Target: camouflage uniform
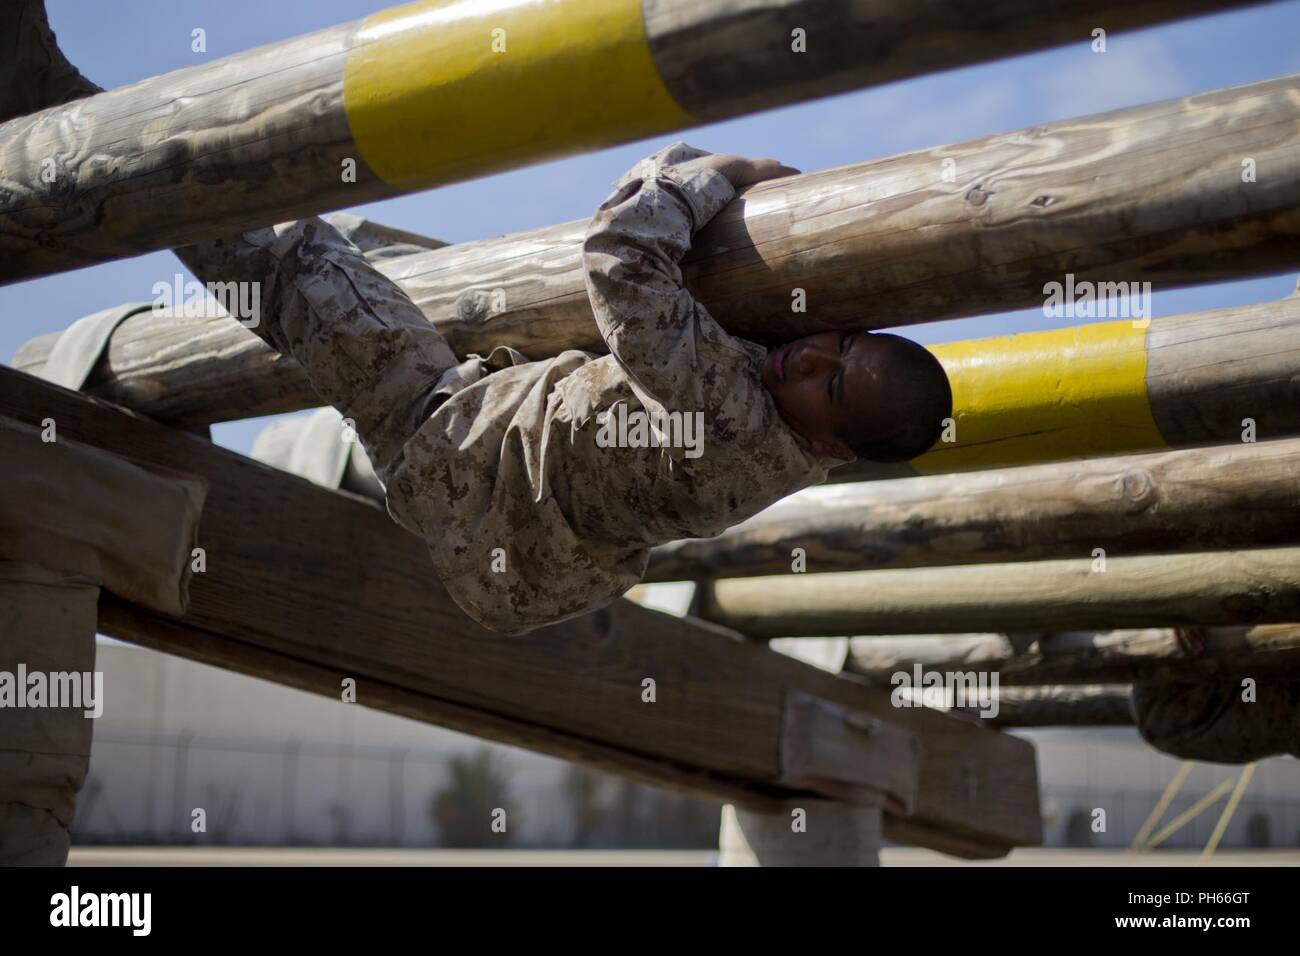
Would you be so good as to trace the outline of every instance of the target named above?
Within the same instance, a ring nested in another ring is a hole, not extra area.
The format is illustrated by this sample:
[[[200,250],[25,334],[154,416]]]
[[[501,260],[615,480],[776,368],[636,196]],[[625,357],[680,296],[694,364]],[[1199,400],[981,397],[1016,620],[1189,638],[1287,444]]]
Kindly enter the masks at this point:
[[[1254,700],[1244,700],[1242,679],[1227,679],[1136,682],[1132,690],[1132,701],[1138,729],[1148,743],[1163,752],[1186,759],[1220,763],[1239,764],[1283,754],[1300,756],[1300,680],[1257,678]]]
[[[641,580],[651,547],[677,538],[712,536],[794,491],[823,480],[834,459],[821,459],[783,422],[759,377],[765,349],[727,334],[685,288],[679,265],[693,235],[734,197],[726,177],[689,161],[707,154],[677,142],[627,173],[595,215],[585,239],[584,263],[594,315],[611,354],[602,357],[575,350],[538,362],[505,348],[460,362],[413,302],[335,229],[318,219],[303,220],[177,251],[202,281],[261,281],[261,338],[304,366],[318,394],[352,421],[386,488],[388,509],[397,522],[427,540],[435,568],[458,605],[484,626],[515,634],[599,608]],[[596,440],[606,413],[621,404],[630,411],[703,413],[702,454],[692,458],[680,447],[604,447]]]

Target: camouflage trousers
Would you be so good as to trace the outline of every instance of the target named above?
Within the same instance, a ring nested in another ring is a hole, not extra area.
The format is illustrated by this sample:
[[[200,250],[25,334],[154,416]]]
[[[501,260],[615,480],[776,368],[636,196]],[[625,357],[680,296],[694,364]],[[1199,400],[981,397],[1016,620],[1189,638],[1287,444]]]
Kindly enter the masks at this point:
[[[308,218],[174,250],[180,259],[205,283],[257,283],[259,312],[244,323],[269,345],[299,363],[322,400],[337,409],[362,442],[382,482],[402,461],[404,446],[447,396],[482,373],[478,361],[460,362],[440,334],[399,286],[377,270],[367,257],[336,228],[318,218]]]
[[[1157,681],[1135,682],[1131,696],[1138,728],[1145,741],[1163,752],[1186,759],[1238,764],[1283,754],[1300,756],[1300,680],[1259,678],[1249,696],[1242,680]]]

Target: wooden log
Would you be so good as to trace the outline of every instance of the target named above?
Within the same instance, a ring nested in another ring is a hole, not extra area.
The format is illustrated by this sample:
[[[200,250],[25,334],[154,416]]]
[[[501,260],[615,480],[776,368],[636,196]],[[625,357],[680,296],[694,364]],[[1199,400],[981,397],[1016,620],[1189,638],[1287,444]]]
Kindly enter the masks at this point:
[[[719,836],[718,867],[789,866],[840,867],[878,866],[881,832],[879,809],[858,806],[849,807],[827,801],[792,801],[770,813],[759,813],[727,805],[723,807]],[[807,822],[807,829],[793,829],[791,821],[796,813]]]
[[[917,663],[938,669],[979,665],[985,669],[993,670],[1028,646],[1037,636],[1032,634],[1018,644],[1010,635],[991,633],[949,634],[872,635],[849,638],[843,670],[860,674],[887,684],[891,674],[901,668],[909,668]]]
[[[999,673],[1001,683],[1009,685],[1104,683],[1170,680],[1210,680],[1245,676],[1272,677],[1300,673],[1300,625],[1290,623],[1244,627],[1215,627],[1191,629],[1143,629],[1100,632],[1066,632],[1020,635],[967,635],[960,637],[856,637],[850,640],[846,669],[887,685],[891,673],[918,663],[935,670],[975,668]]]
[[[1252,439],[1300,433],[1300,380],[1295,375],[1300,358],[1300,296],[1294,293],[1280,301],[1134,322],[1113,322],[934,346],[954,386],[955,441],[937,443],[932,450],[901,467],[859,462],[835,471],[840,481],[931,474],[1215,442],[1240,443],[1249,433]]]
[[[757,638],[963,631],[1021,631],[1227,625],[1285,622],[1300,619],[1300,547],[1108,558],[1101,572],[1096,558],[949,567],[725,579],[701,584],[701,616]]]
[[[1010,728],[1133,726],[1135,722],[1130,703],[1129,687],[1123,685],[1087,685],[998,689],[998,715],[986,719],[992,727]],[[957,711],[978,714],[977,708],[962,707]]]
[[[422,542],[401,530],[373,502],[329,491],[138,416],[0,367],[0,413],[34,425],[52,417],[59,436],[208,479],[209,491],[199,532],[207,569],[192,576],[189,610],[182,618],[163,618],[121,601],[100,619],[103,632],[337,696],[342,677],[356,679],[359,701],[520,745],[630,770],[668,784],[758,805],[808,791],[783,784],[790,757],[781,746],[791,694],[807,694],[916,738],[921,746],[915,803],[910,817],[889,811],[885,825],[892,838],[970,854],[992,854],[1038,840],[1037,787],[1032,750],[1024,743],[943,715],[895,711],[885,695],[852,679],[825,673],[702,622],[679,619],[620,601],[595,614],[522,637],[507,637],[481,629],[456,608],[439,585]],[[656,681],[656,703],[642,701],[646,678]]]
[[[1300,543],[1300,438],[1229,445],[969,473],[883,481],[792,498],[712,539],[684,540],[654,550],[647,578],[653,581],[741,577],[790,572],[798,550],[804,571],[821,572],[1087,557],[1099,546],[1111,557],[1155,552],[1196,551]]]
[[[684,268],[688,285],[731,332],[770,344],[827,328],[879,328],[1044,304],[1048,282],[1149,282],[1166,286],[1282,271],[1300,259],[1300,78],[1290,77],[757,185],[700,233]],[[932,470],[1038,460],[1053,456],[1151,448],[1171,428],[1170,442],[1219,438],[1238,410],[1235,364],[1220,369],[1204,361],[1206,350],[1232,341],[1206,342],[1207,331],[1221,332],[1229,314],[1255,317],[1247,338],[1276,345],[1275,316],[1295,317],[1295,302],[1207,314],[1186,340],[1173,320],[1118,322],[964,348],[950,347],[945,358],[956,384],[957,445],[933,452]],[[580,247],[588,221],[584,220],[403,257],[384,265],[461,355],[508,344],[537,359],[570,348],[601,349],[584,286]],[[167,422],[195,424],[295,410],[319,403],[299,369],[283,362],[248,330],[226,319],[144,316],[126,321],[114,337],[100,394]],[[1286,393],[1289,402],[1248,401],[1259,413],[1294,420],[1296,404],[1289,372],[1267,394]],[[1186,395],[1200,392],[1183,374],[1191,357],[1197,376],[1217,384],[1210,407],[1179,411]],[[1258,182],[1241,183],[1242,156],[1257,160]],[[1000,351],[994,375],[981,372],[986,348]],[[808,312],[791,311],[791,290],[804,289]],[[1049,372],[1064,375],[1065,392],[1051,392]],[[1011,374],[1018,387],[992,393]],[[944,169],[956,169],[956,181],[944,182]],[[1255,371],[1269,364],[1255,352]]]
[[[0,281],[11,281],[172,246],[645,137],[793,102],[1070,41],[1084,43],[1098,22],[1119,30],[1242,5],[1250,0],[1113,0],[1107,3],[1058,0],[1045,11],[1040,0],[919,0],[903,5],[887,0],[765,0],[759,3],[621,0],[600,4],[421,0],[344,25],[175,72],[10,121],[0,131]],[[793,28],[804,30],[805,52],[796,50]]]

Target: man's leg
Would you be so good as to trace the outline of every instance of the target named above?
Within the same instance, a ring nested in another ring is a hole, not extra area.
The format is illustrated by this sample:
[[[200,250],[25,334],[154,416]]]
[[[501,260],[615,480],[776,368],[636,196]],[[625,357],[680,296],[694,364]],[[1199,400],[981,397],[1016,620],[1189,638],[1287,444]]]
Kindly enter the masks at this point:
[[[258,283],[259,314],[250,329],[283,354],[292,357],[302,366],[318,395],[353,423],[380,477],[384,482],[401,459],[403,446],[436,408],[435,390],[441,381],[455,377],[458,360],[448,345],[399,286],[377,271],[361,252],[335,228],[315,217],[174,250],[184,263],[205,283]]]
[[[99,92],[101,88],[84,77],[63,55],[49,26],[43,0],[5,0],[0,6],[0,122],[31,113]]]

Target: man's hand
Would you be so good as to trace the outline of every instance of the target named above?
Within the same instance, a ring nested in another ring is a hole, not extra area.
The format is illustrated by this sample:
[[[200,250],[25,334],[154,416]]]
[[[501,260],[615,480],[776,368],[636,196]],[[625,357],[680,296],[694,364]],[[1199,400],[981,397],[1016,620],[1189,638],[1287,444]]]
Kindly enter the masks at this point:
[[[727,178],[736,190],[767,180],[800,174],[800,170],[784,165],[774,159],[755,159],[729,154],[713,154],[690,161],[694,164],[715,170]]]

